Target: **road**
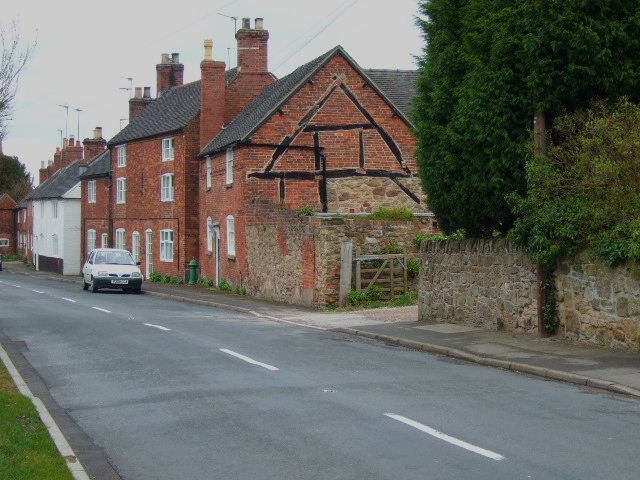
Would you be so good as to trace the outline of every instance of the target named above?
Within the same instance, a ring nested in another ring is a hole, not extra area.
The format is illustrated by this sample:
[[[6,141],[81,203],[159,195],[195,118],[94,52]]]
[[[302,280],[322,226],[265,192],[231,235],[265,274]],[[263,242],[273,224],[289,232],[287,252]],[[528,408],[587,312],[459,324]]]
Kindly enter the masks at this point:
[[[37,376],[47,388],[54,403],[75,425],[61,425],[93,478],[108,478],[97,457],[102,451],[124,479],[600,479],[637,479],[640,447],[640,402],[629,398],[438,357],[329,332],[278,324],[233,312],[132,294],[84,292],[76,285],[0,271],[0,333],[5,343],[24,342],[24,357]],[[82,443],[91,442],[97,449],[87,449]]]

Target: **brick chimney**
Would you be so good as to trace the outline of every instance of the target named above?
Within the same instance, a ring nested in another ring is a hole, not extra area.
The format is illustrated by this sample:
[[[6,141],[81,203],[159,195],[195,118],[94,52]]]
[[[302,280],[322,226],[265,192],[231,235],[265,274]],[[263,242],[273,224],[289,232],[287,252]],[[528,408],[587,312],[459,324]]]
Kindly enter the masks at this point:
[[[221,130],[224,122],[225,101],[226,87],[226,76],[225,72],[226,66],[224,62],[213,60],[213,44],[212,40],[204,40],[204,58],[201,63],[201,104],[200,127],[200,149],[204,148]]]
[[[179,53],[173,53],[170,55],[165,53],[161,55],[161,62],[156,65],[157,77],[157,97],[158,97],[167,90],[173,87],[183,85],[184,65],[179,62]]]
[[[41,161],[41,167],[39,170],[39,183],[41,184],[45,182],[48,178],[48,170],[47,165],[45,161]]]
[[[142,113],[145,109],[153,100],[150,94],[150,87],[144,87],[144,95],[143,92],[143,87],[136,87],[134,97],[129,100],[129,124]]]
[[[69,138],[63,138],[63,148],[61,149],[57,146],[53,161],[47,168],[47,177],[49,178],[55,174],[59,170],[67,166],[76,160],[83,158],[83,148],[80,142],[75,140],[74,136],[69,136]]]
[[[95,127],[93,134],[93,138],[85,138],[83,142],[84,148],[84,158],[82,163],[81,161],[81,167],[85,167],[89,165],[94,158],[105,150],[106,146],[106,140],[102,136],[102,127]]]
[[[242,18],[242,28],[236,32],[237,46],[237,63],[243,73],[249,72],[258,73],[264,73],[268,72],[268,46],[269,32],[263,28],[263,18],[255,18],[255,28],[251,29],[249,18]]]

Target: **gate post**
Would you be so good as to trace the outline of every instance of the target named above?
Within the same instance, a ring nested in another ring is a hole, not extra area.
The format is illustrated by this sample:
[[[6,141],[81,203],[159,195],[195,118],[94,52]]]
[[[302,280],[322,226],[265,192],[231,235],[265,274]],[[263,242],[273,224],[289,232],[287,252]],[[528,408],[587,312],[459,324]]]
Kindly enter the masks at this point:
[[[351,290],[352,274],[353,250],[353,242],[343,242],[341,245],[341,262],[340,277],[339,300],[339,306],[343,307],[347,305],[348,294]]]

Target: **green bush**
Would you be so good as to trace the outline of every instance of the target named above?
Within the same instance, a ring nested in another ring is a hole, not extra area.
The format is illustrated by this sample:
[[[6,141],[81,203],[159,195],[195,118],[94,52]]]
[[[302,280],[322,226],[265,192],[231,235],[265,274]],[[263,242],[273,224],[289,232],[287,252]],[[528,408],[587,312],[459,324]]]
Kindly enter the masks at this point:
[[[160,275],[162,283],[174,285],[180,285],[184,284],[184,281],[180,278],[169,275],[165,275],[165,276]]]
[[[27,263],[27,258],[19,254],[12,254],[10,255],[0,255],[0,259],[7,262],[18,261],[25,263]]]
[[[422,232],[417,234],[413,241],[414,246],[419,249],[422,243],[428,241],[436,241],[459,240],[463,240],[467,237],[465,229],[459,229],[449,234],[445,234],[441,233],[435,234],[429,234]]]
[[[355,306],[360,305],[366,303],[369,299],[368,292],[364,291],[351,290],[348,295],[348,301],[350,305]]]
[[[381,207],[368,217],[371,219],[378,220],[410,220],[414,219],[415,215],[412,211],[405,207]]]
[[[206,277],[201,277],[198,281],[198,285],[206,287],[213,287],[215,282],[213,280]]]
[[[374,284],[369,288],[367,292],[370,301],[378,301],[383,299],[385,294],[381,287],[378,287],[380,286]]]
[[[315,215],[316,212],[313,206],[307,205],[308,206],[304,206],[298,210],[298,215],[301,216],[311,216]]]
[[[246,295],[247,293],[247,291],[245,287],[239,286],[235,286],[233,289],[234,293],[240,295]]]
[[[219,282],[219,284],[218,288],[223,291],[230,291],[232,290],[232,286],[231,283],[226,280],[223,280]]]
[[[509,235],[512,240],[530,254],[536,262],[552,271],[560,257],[569,256],[590,248],[595,255],[611,266],[628,261],[640,261],[640,107],[623,99],[612,107],[597,102],[591,109],[557,118],[549,135],[547,156],[533,158],[527,165],[528,191],[526,196],[511,195],[509,199],[518,220]]]
[[[163,278],[163,277],[160,273],[156,272],[152,272],[149,276],[149,279],[147,279],[151,282],[158,283],[162,282]]]
[[[422,261],[418,258],[412,258],[407,261],[407,269],[410,277],[415,278],[419,275],[420,270]]]
[[[404,248],[396,242],[395,241],[391,241],[381,249],[381,253],[384,254],[400,254],[404,252]]]

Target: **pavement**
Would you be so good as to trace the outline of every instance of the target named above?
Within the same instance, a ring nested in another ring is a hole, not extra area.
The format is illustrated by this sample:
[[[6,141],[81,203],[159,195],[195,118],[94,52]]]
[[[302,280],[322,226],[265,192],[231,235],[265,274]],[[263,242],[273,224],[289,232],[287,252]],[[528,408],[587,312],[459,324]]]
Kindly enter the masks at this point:
[[[418,317],[417,306],[349,311],[329,312],[231,294],[217,290],[197,287],[156,284],[148,282],[143,286],[146,293],[159,297],[236,311],[287,324],[330,330],[355,335],[436,354],[556,380],[599,388],[640,398],[640,353],[614,350],[569,342],[558,338],[541,338],[533,335],[491,331],[454,324],[440,323],[427,325],[416,321]],[[61,276],[43,272],[35,272],[21,262],[5,263],[7,271],[60,280]],[[80,282],[79,278],[65,278],[66,281]]]
[[[640,402],[632,397],[478,365],[329,330],[280,323],[249,313],[153,296],[113,292],[89,293],[73,282],[6,271],[0,273],[0,341],[35,395],[41,395],[91,479],[362,479],[568,479],[637,479],[637,455],[640,442]],[[374,328],[385,327],[381,318]],[[399,328],[402,322],[386,322]]]

